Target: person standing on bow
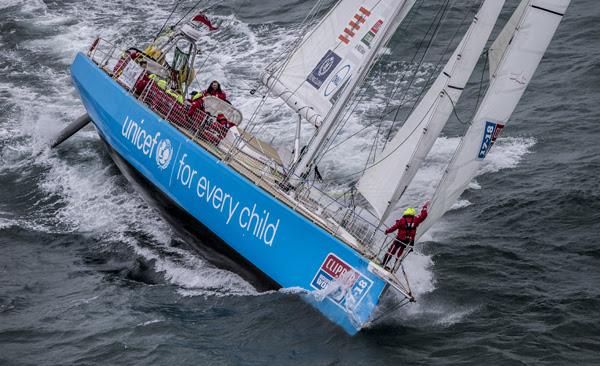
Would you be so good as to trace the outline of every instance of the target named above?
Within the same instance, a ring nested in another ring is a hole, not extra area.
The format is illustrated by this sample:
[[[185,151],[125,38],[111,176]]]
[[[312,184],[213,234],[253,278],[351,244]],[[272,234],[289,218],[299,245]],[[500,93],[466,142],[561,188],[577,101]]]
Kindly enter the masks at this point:
[[[205,95],[213,96],[225,101],[228,102],[225,92],[222,91],[219,81],[213,80],[205,92]]]
[[[396,221],[394,225],[393,225],[385,231],[385,234],[389,234],[397,230],[398,230],[395,240],[391,244],[387,252],[384,257],[382,264],[384,268],[389,270],[387,264],[394,255],[399,259],[404,252],[405,247],[410,246],[410,247],[414,246],[414,242],[417,228],[427,217],[427,213],[428,203],[425,203],[418,217],[415,208],[408,208],[403,212],[403,217]]]

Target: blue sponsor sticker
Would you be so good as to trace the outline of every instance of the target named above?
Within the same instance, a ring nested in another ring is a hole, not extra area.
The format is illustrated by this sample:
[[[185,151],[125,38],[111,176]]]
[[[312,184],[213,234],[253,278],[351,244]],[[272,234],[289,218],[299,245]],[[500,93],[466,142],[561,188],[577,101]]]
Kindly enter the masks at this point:
[[[340,62],[342,58],[329,49],[327,52],[319,62],[312,72],[308,75],[307,80],[311,85],[318,89],[322,86],[325,81]]]
[[[486,121],[483,136],[482,143],[478,155],[478,159],[484,159],[496,140],[504,126],[503,124],[493,122],[489,121]]]

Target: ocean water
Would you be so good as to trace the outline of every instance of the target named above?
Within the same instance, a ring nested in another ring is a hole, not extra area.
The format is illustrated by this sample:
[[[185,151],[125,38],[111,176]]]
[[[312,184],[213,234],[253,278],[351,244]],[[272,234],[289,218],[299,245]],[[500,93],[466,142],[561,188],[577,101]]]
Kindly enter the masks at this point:
[[[52,152],[46,146],[55,133],[84,111],[70,80],[69,63],[99,35],[126,45],[143,45],[154,35],[172,10],[173,2],[0,0],[0,305],[0,365],[187,364],[233,365],[292,364],[306,365],[487,364],[509,365],[530,364],[600,364],[600,188],[600,148],[596,126],[600,120],[600,27],[600,6],[594,0],[574,0],[529,88],[481,172],[454,208],[428,233],[406,265],[418,301],[373,323],[353,338],[325,320],[290,289],[262,294],[234,273],[214,267],[183,242],[153,208],[148,206],[115,167],[94,130],[86,128]],[[220,79],[234,104],[249,117],[259,97],[250,93],[261,70],[299,36],[298,26],[315,0],[227,0],[209,11],[220,27],[203,45],[205,64],[197,78],[201,86]],[[344,177],[362,166],[375,132],[365,126],[377,116],[400,75],[409,74],[418,66],[410,59],[443,0],[420,2],[409,24],[396,34],[364,88],[364,99],[339,138],[358,134],[326,156],[320,170],[342,187]],[[402,204],[418,204],[430,196],[465,127],[453,117],[411,186]],[[467,12],[474,12],[479,1],[455,1],[408,97],[415,96],[448,51],[446,47]],[[293,140],[295,117],[278,101],[270,98],[260,117],[269,122],[261,130],[264,139],[285,147]],[[458,109],[460,117],[472,115],[479,88],[480,63]],[[500,21],[505,22],[517,2],[508,1]],[[182,1],[175,14],[181,16],[195,1]],[[333,4],[324,1],[321,13]]]

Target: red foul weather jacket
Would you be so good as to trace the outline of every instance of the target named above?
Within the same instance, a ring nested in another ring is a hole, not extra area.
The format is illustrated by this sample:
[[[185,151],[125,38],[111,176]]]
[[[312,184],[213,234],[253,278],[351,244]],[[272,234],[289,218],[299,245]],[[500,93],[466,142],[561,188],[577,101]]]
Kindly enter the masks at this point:
[[[225,92],[221,91],[214,91],[210,89],[208,89],[205,91],[205,95],[208,95],[213,96],[226,101],[227,99]]]
[[[389,228],[384,232],[387,234],[394,232],[392,231],[398,230],[397,239],[407,244],[412,243],[414,240],[416,235],[416,231],[419,225],[426,219],[427,215],[427,210],[422,210],[419,216],[404,216],[400,219],[396,221],[394,225]]]

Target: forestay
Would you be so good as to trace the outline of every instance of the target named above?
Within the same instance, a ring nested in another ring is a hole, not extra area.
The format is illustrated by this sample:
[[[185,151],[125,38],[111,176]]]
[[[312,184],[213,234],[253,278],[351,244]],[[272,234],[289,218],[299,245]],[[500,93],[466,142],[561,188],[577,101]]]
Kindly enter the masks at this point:
[[[343,0],[338,2],[312,31],[304,37],[300,44],[280,67],[263,76],[263,81],[270,89],[273,94],[282,98],[291,108],[316,126],[321,124],[345,88],[353,89],[363,69],[367,67],[389,29],[395,30],[399,23],[397,17],[403,8],[402,19],[414,4],[414,0]]]
[[[428,230],[454,203],[467,187],[480,168],[484,159],[507,122],[522,96],[543,56],[571,0],[524,0],[493,45],[489,55],[500,55],[498,62],[489,62],[492,72],[490,84],[483,101],[444,174],[430,204],[429,216],[419,229],[419,236]]]
[[[441,73],[395,137],[388,143],[382,153],[377,156],[374,164],[368,167],[366,174],[359,180],[358,189],[375,210],[382,222],[387,218],[396,203],[408,186],[452,113],[453,106],[458,100],[483,50],[504,3],[504,0],[486,0],[482,5],[464,37]]]

